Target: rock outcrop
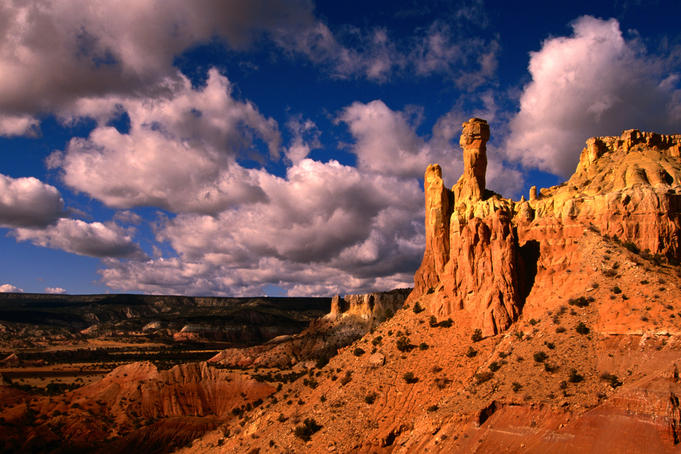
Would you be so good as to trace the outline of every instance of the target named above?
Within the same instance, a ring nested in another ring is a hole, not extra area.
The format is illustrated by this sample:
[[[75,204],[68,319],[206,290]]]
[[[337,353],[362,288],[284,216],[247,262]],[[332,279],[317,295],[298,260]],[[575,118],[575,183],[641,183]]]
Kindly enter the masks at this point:
[[[519,316],[525,297],[530,291],[542,242],[557,231],[558,236],[543,246],[555,249],[565,229],[588,227],[648,254],[674,261],[681,259],[681,136],[627,130],[621,136],[591,138],[587,142],[574,175],[565,184],[538,191],[534,186],[530,189],[529,200],[513,201],[485,189],[486,143],[489,138],[489,127],[485,120],[473,118],[463,124],[460,142],[464,157],[464,173],[450,191],[444,184],[439,164],[428,165],[424,178],[426,247],[421,265],[415,275],[415,287],[407,302],[420,301],[434,316],[447,317],[462,309],[469,312],[475,325],[487,336],[505,330]]]
[[[536,218],[554,217],[564,223],[577,222],[586,225],[592,225],[603,234],[631,243],[641,250],[677,261],[681,260],[680,234],[681,230],[681,162],[680,158],[681,135],[665,135],[628,129],[619,136],[590,138],[581,154],[576,171],[566,183],[541,191],[537,199],[529,201]]]
[[[453,189],[455,201],[461,202],[470,201],[475,202],[482,199],[485,191],[486,171],[487,164],[486,147],[486,143],[489,139],[490,135],[489,127],[486,121],[478,118],[472,118],[462,125],[463,130],[460,139],[460,145],[463,151],[464,172]]]
[[[337,320],[344,317],[354,316],[374,324],[384,320],[392,316],[397,310],[401,308],[409,293],[409,289],[398,289],[387,292],[375,292],[364,294],[350,294],[342,296],[337,295],[332,298],[330,311],[327,317],[333,320]]]
[[[335,355],[339,349],[345,347],[363,336],[380,323],[388,319],[400,309],[410,293],[410,289],[397,289],[387,292],[375,292],[364,294],[351,294],[343,296],[338,295],[332,298],[330,311],[326,316],[312,321],[306,329],[297,334],[277,337],[264,344],[245,348],[232,348],[224,350],[213,357],[207,362],[227,367],[254,367],[258,368],[289,367],[302,363],[323,361]]]
[[[444,186],[440,165],[432,165],[426,170],[424,184],[426,204],[426,248],[422,263],[415,276],[415,285],[410,301],[432,294],[424,303],[432,314],[445,317],[460,309],[466,309],[477,319],[477,323],[486,335],[494,334],[507,328],[519,315],[522,302],[519,271],[520,251],[513,222],[513,203],[485,189],[485,175],[487,163],[486,143],[489,138],[489,126],[485,120],[474,118],[462,124],[463,130],[460,141],[464,155],[464,172],[451,191]]]
[[[254,410],[244,421],[229,422],[229,439],[223,430],[213,431],[180,452],[190,454],[220,452],[399,452],[482,453],[518,452],[678,453],[681,442],[681,285],[681,269],[654,253],[674,258],[677,215],[673,203],[679,190],[676,153],[679,137],[626,131],[621,137],[590,139],[573,180],[557,187],[530,191],[529,200],[512,201],[487,190],[474,171],[482,159],[467,159],[464,175],[451,191],[444,185],[439,165],[428,166],[425,178],[427,247],[406,307],[331,358],[327,365],[283,387],[270,407]],[[337,297],[333,320],[366,323],[362,317],[337,316],[351,307]],[[485,135],[480,133],[474,152],[482,154]],[[352,311],[366,316],[366,305],[358,304]],[[299,434],[311,426],[315,431],[310,437]],[[507,330],[502,335],[484,335]]]

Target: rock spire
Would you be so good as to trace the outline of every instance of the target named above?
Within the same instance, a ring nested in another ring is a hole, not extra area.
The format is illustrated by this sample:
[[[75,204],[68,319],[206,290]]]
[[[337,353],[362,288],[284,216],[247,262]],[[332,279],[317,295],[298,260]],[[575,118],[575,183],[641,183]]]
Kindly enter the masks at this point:
[[[538,266],[553,266],[541,262],[542,252],[548,247],[553,255],[567,253],[567,245],[577,240],[566,240],[571,235],[579,235],[586,229],[617,240],[632,250],[639,250],[645,256],[677,262],[681,259],[681,134],[666,135],[635,130],[624,131],[620,136],[591,138],[587,141],[575,173],[565,184],[539,190],[535,186],[530,189],[529,201],[506,199],[485,188],[486,143],[491,134],[486,120],[472,118],[462,124],[463,174],[450,191],[444,186],[440,165],[428,165],[424,180],[426,211],[426,247],[421,265],[415,275],[414,289],[406,304],[417,301],[433,315],[445,318],[460,310],[468,311],[473,328],[480,328],[485,336],[506,330],[519,316],[525,299],[531,290]]]
[[[490,136],[490,131],[487,121],[477,118],[472,118],[462,124],[462,132],[459,143],[463,150],[463,156],[464,170],[462,175],[453,189],[454,195],[456,200],[477,201],[483,199],[485,188],[485,182],[487,163],[486,148],[486,144]]]

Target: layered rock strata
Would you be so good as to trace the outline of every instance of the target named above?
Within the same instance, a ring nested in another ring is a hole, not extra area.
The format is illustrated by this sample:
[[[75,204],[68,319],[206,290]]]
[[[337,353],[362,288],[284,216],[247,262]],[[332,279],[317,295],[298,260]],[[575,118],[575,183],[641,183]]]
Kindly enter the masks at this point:
[[[320,319],[313,320],[307,328],[298,334],[276,337],[264,344],[245,348],[232,348],[224,350],[213,357],[208,362],[230,367],[291,367],[300,363],[310,363],[314,365],[318,360],[334,356],[338,350],[350,344],[364,335],[397,312],[402,307],[411,289],[396,289],[388,292],[376,292],[361,294],[338,295],[332,298],[330,312]]]
[[[587,141],[574,174],[566,183],[538,191],[534,186],[530,189],[529,200],[512,201],[485,189],[486,143],[490,136],[487,121],[473,118],[463,124],[460,144],[463,150],[464,172],[450,191],[444,184],[441,168],[437,163],[427,167],[424,178],[426,247],[421,265],[415,275],[415,285],[408,302],[421,300],[432,314],[441,317],[449,316],[462,309],[471,313],[474,324],[488,336],[504,330],[519,316],[525,297],[531,288],[541,247],[549,247],[551,228],[558,231],[578,227],[587,227],[625,243],[631,248],[676,261],[681,259],[681,136],[627,130],[621,136],[592,138]]]
[[[405,300],[409,293],[409,289],[397,289],[387,292],[375,292],[364,294],[350,294],[342,296],[337,295],[332,298],[330,311],[326,318],[334,320],[349,316],[356,316],[363,320],[380,322],[390,317],[403,305]]]
[[[677,261],[681,260],[680,232],[681,224],[681,135],[665,135],[628,129],[619,136],[590,138],[582,152],[576,171],[568,181],[561,185],[541,190],[536,200],[531,200],[530,205],[535,218],[554,217],[564,223],[575,222],[594,226],[603,234],[633,244],[641,250]]]

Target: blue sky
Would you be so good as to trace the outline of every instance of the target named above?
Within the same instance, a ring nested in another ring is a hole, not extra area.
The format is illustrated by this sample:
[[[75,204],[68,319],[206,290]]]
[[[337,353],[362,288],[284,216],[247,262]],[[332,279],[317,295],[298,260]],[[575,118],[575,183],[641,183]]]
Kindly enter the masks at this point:
[[[62,1],[7,1],[0,5],[0,249],[0,291],[92,293],[123,292],[235,295],[328,295],[409,286],[424,248],[422,173],[430,162],[441,163],[447,185],[453,185],[463,169],[458,141],[461,122],[474,115],[488,119],[493,134],[488,148],[488,187],[517,199],[531,187],[557,184],[572,172],[586,138],[596,135],[613,135],[630,128],[681,133],[681,31],[678,26],[681,5],[674,1],[533,2],[437,1],[315,2],[304,0],[207,1],[197,4],[180,0]]]

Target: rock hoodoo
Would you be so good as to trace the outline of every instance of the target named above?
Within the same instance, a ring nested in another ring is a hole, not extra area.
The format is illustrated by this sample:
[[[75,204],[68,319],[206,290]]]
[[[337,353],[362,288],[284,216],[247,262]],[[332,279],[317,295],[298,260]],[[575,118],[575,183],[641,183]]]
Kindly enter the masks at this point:
[[[484,195],[487,163],[486,148],[486,143],[489,139],[490,135],[489,127],[486,121],[478,118],[472,118],[461,125],[463,129],[460,139],[460,145],[463,150],[464,171],[458,182],[453,188],[453,192],[456,200],[464,200],[477,201],[482,199]]]
[[[444,186],[440,165],[430,165],[426,171],[424,184],[426,203],[426,248],[422,264],[415,276],[415,288],[410,299],[415,299],[417,295],[437,293],[437,297],[428,299],[428,309],[435,315],[446,316],[459,309],[469,310],[486,335],[494,334],[508,327],[519,314],[521,302],[518,272],[520,258],[517,235],[511,221],[513,216],[512,203],[485,189],[485,175],[487,164],[486,143],[489,138],[489,126],[485,120],[473,118],[461,125],[463,129],[460,141],[464,156],[464,172],[451,191]]]
[[[681,260],[681,152],[681,136],[627,130],[621,136],[589,138],[574,175],[564,184],[538,191],[534,186],[530,189],[529,200],[513,201],[485,189],[486,143],[490,136],[489,127],[485,120],[473,118],[463,123],[460,144],[463,150],[464,173],[450,191],[444,184],[439,164],[428,165],[424,178],[426,247],[421,265],[415,275],[415,285],[408,302],[419,300],[434,316],[449,316],[461,309],[468,311],[474,325],[482,330],[484,335],[492,335],[504,330],[519,316],[525,296],[529,293],[542,247],[561,248],[565,243],[565,230],[589,228],[628,244],[641,251],[675,261]]]

